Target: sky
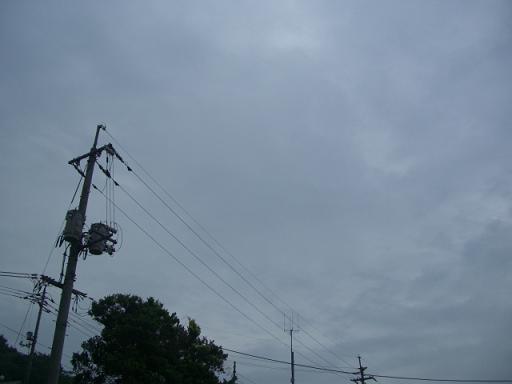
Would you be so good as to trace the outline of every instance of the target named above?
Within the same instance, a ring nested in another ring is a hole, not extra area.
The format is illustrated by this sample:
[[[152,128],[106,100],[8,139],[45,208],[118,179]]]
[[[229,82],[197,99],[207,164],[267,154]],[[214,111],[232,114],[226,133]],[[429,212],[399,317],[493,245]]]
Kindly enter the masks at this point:
[[[294,317],[296,363],[354,368],[359,354],[371,374],[451,378],[512,379],[512,300],[512,172],[511,131],[512,5],[507,1],[150,1],[1,1],[0,5],[0,156],[1,188],[0,270],[60,276],[63,248],[53,248],[80,175],[66,162],[89,151],[97,124],[105,124],[108,131],[100,133],[100,145],[111,142],[131,167],[207,242],[209,248],[120,163],[115,163],[116,205],[169,251],[164,252],[119,210],[115,214],[123,239],[114,255],[90,256],[79,262],[75,287],[96,300],[114,292],[156,297],[181,319],[196,318],[206,337],[227,348],[288,361],[289,341],[283,314]],[[13,345],[27,312],[23,333],[34,328],[36,310],[25,301],[0,294],[0,331]],[[230,354],[227,365],[236,360],[241,383],[289,383],[289,367]],[[351,376],[296,370],[296,383],[348,383]],[[70,368],[69,357],[92,332],[68,328],[63,365]],[[105,198],[95,190],[91,194],[86,226],[105,219]],[[47,352],[53,336],[54,315],[43,314],[39,351]],[[29,280],[0,278],[0,285],[31,291]],[[93,182],[100,188],[105,185],[105,176],[96,168]],[[180,205],[169,199],[143,170],[147,171]],[[156,224],[129,196],[133,197],[163,225]],[[86,314],[86,300],[75,317]],[[202,282],[188,272],[173,257],[186,265]],[[59,291],[51,289],[51,296],[58,302]],[[188,252],[169,233],[187,246]]]

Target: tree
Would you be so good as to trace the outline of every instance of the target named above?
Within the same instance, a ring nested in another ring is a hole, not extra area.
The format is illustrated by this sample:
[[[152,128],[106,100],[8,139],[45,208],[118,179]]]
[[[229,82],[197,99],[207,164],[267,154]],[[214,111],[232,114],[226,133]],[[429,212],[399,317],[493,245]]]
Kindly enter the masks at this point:
[[[201,329],[195,321],[190,318],[186,327],[181,324],[175,313],[170,314],[161,303],[151,297],[145,300],[137,296],[117,294],[108,296],[92,304],[90,315],[104,326],[100,336],[96,336],[82,343],[82,353],[74,353],[72,361],[76,384],[101,384],[105,383],[128,384],[151,383],[194,384],[198,383],[211,384],[226,383],[219,380],[218,375],[223,372],[223,364],[227,356],[219,346],[201,336]]]
[[[22,380],[24,376],[27,363],[27,355],[21,353],[15,348],[8,345],[7,341],[3,335],[0,335],[0,377],[3,376],[6,381]],[[41,353],[36,353],[34,356],[32,368],[32,373],[30,377],[30,384],[42,383],[46,381],[48,370],[49,360],[49,356]],[[66,374],[62,372],[59,383],[63,384],[70,383],[70,377]]]

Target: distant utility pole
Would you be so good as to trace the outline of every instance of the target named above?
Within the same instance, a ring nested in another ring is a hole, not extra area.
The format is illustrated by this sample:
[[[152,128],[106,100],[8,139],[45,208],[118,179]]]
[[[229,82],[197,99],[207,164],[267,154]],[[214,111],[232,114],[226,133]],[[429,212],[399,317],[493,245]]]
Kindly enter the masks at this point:
[[[231,382],[234,383],[237,381],[236,370],[236,361],[234,361],[233,364],[233,371],[232,375]]]
[[[58,384],[60,373],[60,367],[67,324],[77,264],[80,253],[89,250],[93,253],[100,254],[109,250],[113,253],[113,248],[105,243],[109,241],[116,243],[111,238],[116,230],[102,223],[91,224],[91,229],[85,237],[83,231],[95,162],[104,150],[113,155],[114,150],[110,144],[97,149],[100,130],[106,130],[105,125],[98,125],[91,150],[86,154],[69,161],[84,178],[78,209],[69,210],[66,216],[66,223],[62,238],[70,244],[70,249],[60,301],[51,351],[48,380],[47,384]],[[80,161],[87,158],[87,163],[85,173],[79,168]]]
[[[284,319],[285,324],[284,331],[289,333],[290,337],[290,349],[291,381],[290,379],[291,384],[295,384],[295,364],[293,346],[293,334],[294,332],[298,332],[300,330],[294,328],[294,319],[293,312],[290,318],[289,317],[290,323],[290,324],[289,328],[286,328],[286,315]]]
[[[359,366],[360,376],[352,379],[350,380],[357,384],[365,384],[365,381],[369,380],[373,380],[376,381],[376,380],[373,376],[367,375],[364,374],[364,372],[367,368],[368,367],[363,367],[361,363],[361,358],[362,357],[358,356]]]
[[[44,308],[46,297],[47,283],[43,283],[43,290],[41,294],[40,298],[38,302],[39,308],[35,328],[33,335],[28,334],[27,338],[30,343],[30,350],[27,363],[24,380],[24,384],[28,384],[30,381],[31,371],[33,362],[33,358],[37,341],[40,323],[42,312]]]

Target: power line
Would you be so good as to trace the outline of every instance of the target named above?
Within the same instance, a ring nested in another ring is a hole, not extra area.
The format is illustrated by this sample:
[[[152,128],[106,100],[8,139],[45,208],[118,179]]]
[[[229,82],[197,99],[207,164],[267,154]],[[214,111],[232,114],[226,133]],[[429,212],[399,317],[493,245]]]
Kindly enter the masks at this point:
[[[17,334],[18,332],[18,331],[2,323],[0,323],[0,326],[8,330],[14,334]],[[51,350],[51,347],[38,341],[37,340],[36,344],[41,346],[49,350]],[[71,360],[72,358],[72,356],[66,353],[64,353],[62,354]]]
[[[288,316],[282,309],[277,306],[269,299],[235,268],[208,242],[171,207],[146,182],[134,171],[130,168],[131,171],[141,183],[143,183],[150,192],[172,213],[206,246],[226,265],[235,273],[247,284],[261,297],[278,311],[286,317]],[[335,356],[349,365],[351,365],[331,351],[322,343],[309,333],[310,332],[305,331],[306,334],[322,347]],[[332,363],[307,346],[299,340],[296,341],[322,360],[332,365]],[[140,206],[140,204],[136,201],[133,198],[122,186],[118,185],[126,194]],[[264,313],[263,316],[280,328],[280,325],[270,319]],[[188,250],[181,241],[177,240],[175,236],[171,234],[178,242]],[[215,275],[225,282],[222,278],[212,271]],[[189,215],[196,224],[198,222],[192,218],[189,213]],[[258,308],[257,310],[261,315],[261,311]],[[211,272],[211,267],[207,267]],[[226,283],[227,284],[233,289],[230,284]]]
[[[87,332],[75,324],[72,320],[73,319],[68,319],[67,322],[67,329],[69,329],[70,328],[75,330],[88,338],[91,338],[95,336],[94,334],[90,333]],[[56,316],[58,315],[58,311],[57,311],[53,309],[49,310],[49,313]]]
[[[8,330],[14,334],[17,334],[18,332],[18,331],[2,323],[0,323],[0,326]],[[36,344],[40,345],[45,348],[50,349],[50,347],[42,343],[38,342]]]
[[[272,319],[257,306],[235,288],[221,276],[193,251],[175,235],[171,232],[147,209],[131,194],[121,185],[116,181],[114,179],[114,183],[141,209],[166,232],[197,260],[215,276],[239,296],[248,304],[269,321],[280,329],[280,325]],[[331,362],[324,358],[315,351],[298,339],[299,344],[303,345],[307,349],[322,360],[332,365]],[[316,363],[300,352],[296,352],[309,361],[315,364]],[[104,194],[104,192],[95,187],[98,191],[104,195],[106,199],[110,199],[110,197]],[[106,173],[105,174],[108,178],[112,177],[107,173]],[[274,338],[278,338],[275,335]],[[279,339],[282,344],[283,342]]]
[[[25,273],[16,272],[8,271],[0,271],[0,277],[5,277],[20,278],[35,279],[39,276],[37,274]]]
[[[175,235],[171,232],[147,209],[130,193],[125,188],[112,178],[111,174],[101,167],[99,168],[105,173],[106,177],[110,179],[141,209],[166,232],[216,277],[233,291],[265,318],[279,328],[282,327],[272,319],[258,307],[229,283],[212,268],[183,242]],[[308,346],[300,341],[298,342],[315,355],[329,364],[333,364],[324,358]],[[104,195],[107,201],[111,200],[110,196],[105,195],[104,191],[100,190],[96,187],[95,188]],[[309,361],[316,364],[316,363],[298,351],[297,353]],[[202,239],[181,217],[179,218],[198,236]],[[215,251],[209,244],[205,243],[207,245],[214,251]],[[111,204],[115,204],[112,200]],[[169,209],[173,209],[166,205]],[[161,200],[164,204],[166,203],[162,200]],[[222,256],[218,255],[224,260]]]
[[[278,328],[282,327],[272,319],[258,307],[229,283],[206,263],[194,252],[172,233],[153,215],[140,203],[121,185],[117,181],[113,180],[111,174],[101,166],[100,168],[105,174],[107,178],[112,179],[116,185],[140,208],[165,231],[172,237],[195,258],[214,275],[232,290],[259,313]],[[206,246],[246,283],[279,312],[286,316],[286,314],[262,293],[221,255],[191,226],[173,208],[169,206],[165,200],[150,186],[121,159],[119,160],[124,163],[128,170],[134,174],[140,182],[144,184],[149,191],[173,214],[192,232],[200,239],[202,243]],[[328,364],[333,365],[332,362],[326,359],[300,340],[296,341],[316,356]],[[306,333],[311,337],[320,345],[326,348],[321,342],[314,338],[311,334]],[[296,352],[307,360],[316,364],[316,363],[301,353]],[[108,201],[111,197],[104,194],[103,191],[99,191],[103,193]]]
[[[198,280],[206,287],[236,311],[243,316],[252,323],[275,339],[286,346],[288,345],[272,333],[241,310],[214,288],[203,279],[189,267],[178,258],[170,251],[164,246],[153,236],[133,219],[121,208],[113,201],[114,206],[134,225],[147,237],[152,241],[162,250],[172,258],[188,272],[194,277]],[[95,185],[93,185],[94,189],[95,189],[104,196],[106,197],[104,193],[99,190]]]
[[[15,343],[18,343],[19,338],[22,332],[26,322],[29,313],[32,308],[33,303],[31,302],[29,302],[29,304],[23,320],[18,333],[16,339]]]
[[[237,363],[241,366],[251,367],[264,369],[275,370],[284,371],[288,372],[289,371],[288,367],[280,366],[275,366],[260,364],[250,363],[246,361],[241,361],[237,359]],[[303,368],[301,369],[297,369],[296,372],[309,373],[313,372],[316,373],[329,374],[340,375],[342,375],[338,373],[319,371],[315,371],[307,368]]]
[[[256,355],[248,353],[238,351],[222,347],[223,350],[245,356],[253,357],[253,358],[261,360],[269,361],[282,364],[291,365],[291,362],[275,359],[263,356]],[[356,373],[332,368],[325,367],[321,367],[295,363],[297,367],[307,368],[317,370],[329,372],[347,374],[352,375]]]
[[[429,378],[419,377],[403,376],[381,375],[372,373],[371,376],[386,379],[406,380],[417,381],[440,382],[467,383],[512,383],[512,379],[459,379],[437,378]],[[290,365],[291,363],[286,361],[270,358],[269,357],[252,354],[222,347],[222,349],[226,351],[260,360],[269,361],[281,364]],[[321,371],[336,372],[353,375],[359,372],[350,372],[334,369],[323,367],[318,367],[301,364],[296,364],[296,366],[313,369]]]
[[[237,377],[238,376],[244,380],[249,382],[253,384],[258,384],[255,381],[242,374],[241,375],[238,371],[237,373]]]
[[[279,300],[287,306],[294,312],[293,308],[268,287],[253,273],[246,267],[230,252],[202,225],[195,219],[183,205],[179,203],[175,197],[170,193],[143,167],[141,163],[136,160],[123,145],[120,144],[110,132],[106,130],[105,132],[148,177],[156,185],[193,221],[213,242],[236,262],[240,266],[256,280],[260,283],[259,284],[269,291]],[[167,203],[157,192],[130,167],[120,157],[120,160],[127,168],[140,182],[144,184],[149,191],[172,213],[192,232],[219,258],[261,297],[279,312],[285,316],[287,314],[257,288],[241,273],[235,268],[208,242],[180,215],[171,207]],[[350,366],[351,364],[339,356],[308,332],[304,330],[304,333],[312,339],[324,349],[337,358],[341,360]],[[311,349],[299,341],[299,343],[311,351]],[[330,362],[322,357],[319,357],[330,364]],[[316,355],[319,356],[316,352],[312,352]],[[311,328],[313,328],[309,322]]]
[[[239,291],[228,282],[221,276],[203,260],[193,251],[176,236],[171,232],[152,214],[128,192],[125,188],[120,185],[118,185],[121,190],[138,206],[167,233],[174,239],[197,260],[215,276],[246,302],[250,305],[257,311],[269,321],[275,325],[280,328],[280,325],[262,311]]]
[[[83,326],[96,333],[101,333],[102,330],[89,322],[88,322],[74,312],[70,312],[75,321],[76,321],[80,322]]]
[[[373,374],[372,372],[371,376],[386,379],[407,380],[418,381],[441,382],[469,383],[512,383],[512,379],[457,379],[435,378],[429,378],[413,377],[399,376],[383,375]]]
[[[67,325],[72,328],[73,328],[84,335],[90,338],[96,336],[96,333],[92,331],[74,319],[74,318],[70,317],[67,321]],[[59,309],[54,306],[50,305],[49,308],[49,312],[54,315],[58,315],[58,310]]]
[[[15,334],[19,333],[18,332],[18,331],[2,323],[0,323],[0,327],[1,326]]]

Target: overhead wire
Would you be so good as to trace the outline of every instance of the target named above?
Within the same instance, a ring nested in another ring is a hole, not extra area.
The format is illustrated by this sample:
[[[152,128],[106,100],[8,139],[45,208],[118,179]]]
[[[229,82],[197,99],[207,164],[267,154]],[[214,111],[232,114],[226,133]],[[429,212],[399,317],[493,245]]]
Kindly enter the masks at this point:
[[[71,311],[71,315],[68,319],[68,326],[73,328],[87,337],[91,337],[101,333],[101,330],[86,321]],[[0,294],[20,299],[30,299],[30,304],[34,303],[33,297],[35,296],[34,292],[25,291],[3,285],[0,285]],[[49,302],[46,302],[44,306],[45,311],[54,315],[58,314],[58,308],[51,304],[54,302],[48,293]],[[30,317],[31,310],[28,310],[22,323],[20,331],[16,331],[17,336],[16,343],[17,343],[22,331]],[[28,275],[33,279],[33,274],[20,274],[18,275]],[[33,309],[31,304],[28,309]]]
[[[244,356],[252,357],[256,359],[278,363],[282,364],[291,365],[291,362],[258,355],[242,352],[228,348],[222,347],[223,350]],[[328,372],[339,373],[351,375],[357,374],[357,372],[353,372],[332,368],[315,366],[297,363],[293,363],[296,367],[309,368],[315,370],[320,370]]]
[[[200,257],[175,235],[167,229],[165,225],[160,221],[131,195],[126,189],[119,185],[119,188],[153,220],[167,233],[176,241],[188,252],[202,265],[207,269],[215,276],[253,308],[270,322],[279,327],[281,326],[277,323],[265,313],[262,311],[239,291],[228,282],[221,276],[203,260]]]
[[[206,263],[194,252],[172,233],[141,204],[121,185],[115,180],[113,180],[114,184],[118,187],[165,231],[172,237],[206,268],[219,279],[250,305],[259,313],[269,321],[279,328],[282,327],[262,311],[222,277]],[[286,316],[286,314],[264,295],[248,280],[224,258],[171,207],[139,176],[125,163],[127,169],[135,175],[175,216],[179,218],[181,222],[187,226],[197,237],[242,279],[263,298],[282,314]],[[295,341],[313,354],[328,364],[333,365],[333,363],[322,356],[299,339]],[[105,173],[106,177],[112,179],[112,175],[102,167],[99,168]],[[298,351],[297,354],[302,356],[307,360],[316,364],[316,363]],[[317,343],[321,343],[317,339]]]
[[[70,317],[67,321],[67,326],[90,338],[94,336],[96,336],[97,335],[87,329]],[[57,308],[53,306],[49,306],[48,311],[53,315],[57,316],[58,314],[58,310]]]
[[[212,268],[200,257],[175,235],[164,225],[129,192],[117,181],[113,180],[114,184],[124,192],[129,198],[167,233],[198,261],[214,275],[261,315],[278,328],[281,328],[281,325],[271,318],[231,284],[228,282]],[[303,346],[317,357],[331,365],[333,364],[301,341],[297,339],[297,342]],[[317,364],[299,351],[295,352],[312,363]],[[108,178],[112,179],[111,175],[102,168],[100,167],[107,177]],[[99,192],[104,194],[104,192],[96,188]],[[107,201],[109,198],[107,195],[106,197]]]
[[[242,361],[237,359],[237,367],[247,367],[274,370],[290,372],[290,368],[285,366],[265,365],[264,362],[259,364],[251,362],[246,361]],[[324,371],[320,371],[314,370],[307,368],[297,368],[293,371],[303,373],[318,373],[334,375],[342,375],[341,373]]]
[[[6,286],[1,286],[0,293],[6,296],[10,296],[16,298],[24,299],[28,299],[34,292],[29,292]],[[4,277],[25,278],[33,279],[34,275],[33,274],[13,272],[4,271],[0,271],[0,277]],[[15,343],[17,344],[25,326],[29,315],[32,309],[33,303],[34,302],[30,301],[25,314],[17,335]]]
[[[6,329],[15,334],[18,332],[12,328],[2,323],[0,323],[0,326]],[[41,346],[49,350],[51,350],[51,347],[38,341],[35,344]],[[63,353],[64,357],[65,356],[71,360],[72,358],[72,356],[66,353]]]
[[[133,171],[132,171],[137,178],[179,219],[190,230],[216,255],[233,271],[262,297],[283,315],[286,316],[288,315],[279,308],[270,300],[264,295],[223,257],[199,234],[174,210],[142,179]],[[191,250],[171,233],[142,206],[123,186],[118,185],[119,188],[154,220],[189,252],[217,277],[226,284],[268,320],[281,329],[281,325],[264,313],[238,291],[203,261]],[[324,358],[300,340],[295,341],[307,349],[316,356],[329,364],[333,363]],[[316,338],[317,343],[321,344]]]
[[[15,288],[10,287],[8,286],[0,285],[0,289],[14,293],[24,295],[30,295],[34,293],[32,292],[26,291]]]
[[[409,376],[387,375],[368,373],[368,375],[378,378],[385,379],[406,380],[415,381],[438,382],[463,383],[512,383],[512,379],[486,379],[446,378],[433,378]],[[268,361],[285,365],[291,365],[290,362],[259,355],[239,351],[223,347],[221,348],[224,350],[239,355],[253,358],[257,360]],[[340,370],[323,367],[318,367],[295,363],[295,366],[321,371],[333,372],[337,372],[349,375],[358,375],[360,372],[351,372]]]
[[[414,381],[439,382],[464,383],[512,383],[512,379],[460,379],[438,378],[427,378],[419,377],[401,376],[383,375],[368,373],[371,376],[383,379],[405,380]]]
[[[14,293],[2,290],[0,290],[0,295],[16,298],[20,299],[24,299],[26,297],[18,294],[14,294]]]
[[[254,384],[258,384],[257,382],[251,379],[243,374],[241,374],[237,372],[237,374],[235,374],[244,380],[249,382],[250,383]]]
[[[29,302],[29,304],[23,320],[17,335],[15,343],[17,344],[20,336],[25,326],[29,313],[32,308],[33,304],[32,302]]]
[[[170,251],[152,235],[139,224],[118,205],[114,203],[115,208],[120,212],[147,237],[165,253],[173,259],[189,273],[203,284],[207,288],[227,304],[257,327],[286,346],[289,346],[279,338],[241,310],[218,291],[209,284],[188,266]],[[97,187],[93,184],[93,188],[105,196]]]
[[[101,333],[102,330],[96,326],[91,323],[87,321],[82,317],[75,313],[76,312],[71,311],[70,314],[74,319],[74,320],[79,322],[84,325],[83,326],[87,328],[91,331],[95,333]]]
[[[105,131],[106,133],[144,173],[149,179],[163,191],[165,195],[173,201],[210,239],[248,273],[277,298],[294,312],[294,309],[269,288],[254,274],[246,267],[230,252],[202,225],[195,219],[183,205],[179,203],[175,197],[171,194],[129,153],[109,131]],[[286,317],[288,315],[256,287],[241,273],[235,268],[207,241],[174,209],[135,171],[125,163],[128,169],[166,208],[173,214],[206,246],[225,264],[261,297],[279,312]],[[334,352],[310,333],[304,330],[304,333],[332,355],[351,366],[352,365]],[[298,343],[308,348],[298,339]],[[328,361],[322,357],[321,360]]]
[[[37,278],[37,274],[23,273],[7,271],[0,271],[0,277],[6,277],[21,278],[25,278],[32,279]]]

